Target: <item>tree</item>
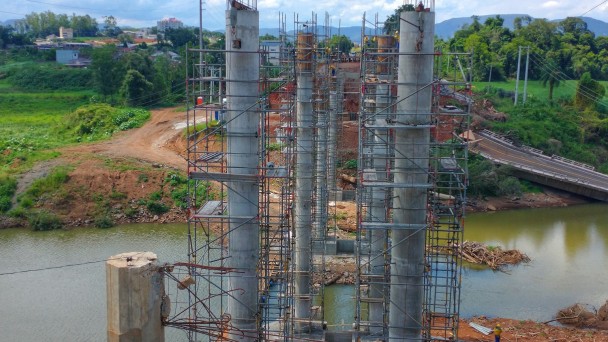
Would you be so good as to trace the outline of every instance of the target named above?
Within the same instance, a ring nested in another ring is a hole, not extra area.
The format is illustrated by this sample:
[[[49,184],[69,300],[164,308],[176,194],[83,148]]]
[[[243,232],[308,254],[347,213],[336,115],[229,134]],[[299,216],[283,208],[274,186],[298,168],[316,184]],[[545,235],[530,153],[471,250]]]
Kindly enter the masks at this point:
[[[152,66],[152,62],[145,51],[140,51],[136,52],[125,53],[121,59],[125,70],[136,70],[141,74],[148,80],[152,80],[154,71]]]
[[[92,56],[92,61],[91,68],[94,74],[95,82],[100,93],[104,98],[108,96],[113,97],[117,92],[120,86],[122,77],[123,70],[117,56],[117,50],[115,45],[106,45],[104,47],[93,49]]]
[[[25,20],[30,31],[34,37],[40,37],[42,38],[52,34],[59,34],[59,27],[69,27],[70,23],[69,18],[64,14],[60,14],[58,15],[50,11],[46,11],[39,13],[33,12],[25,16]]]
[[[178,28],[174,29],[167,29],[165,32],[165,40],[169,40],[174,48],[178,48],[186,45],[187,44],[196,44],[198,40],[196,35],[192,29],[186,28]]]
[[[468,192],[472,195],[482,196],[487,195],[491,196],[496,195],[498,184],[498,177],[496,167],[491,161],[484,159],[471,158],[469,166],[469,178],[470,182],[468,186]]]
[[[386,34],[390,35],[395,32],[400,30],[400,13],[404,11],[414,11],[415,9],[412,4],[404,4],[396,9],[392,15],[388,16],[384,23],[383,32]]]
[[[127,104],[131,106],[138,106],[145,105],[150,97],[150,93],[154,86],[151,82],[147,81],[145,77],[140,73],[136,70],[129,70],[125,76],[122,84],[121,91],[121,95],[123,95]]]
[[[354,44],[349,38],[344,35],[339,35],[341,36],[334,35],[336,36],[332,36],[327,45],[332,51],[336,51],[336,50],[343,53],[349,53],[354,45]]]
[[[5,27],[1,25],[0,26],[0,49],[4,49],[9,42],[11,33],[13,31],[11,27]]]
[[[133,43],[134,41],[133,37],[130,34],[122,33],[115,38],[124,46],[129,43]]]
[[[259,40],[262,41],[270,41],[279,40],[279,38],[275,36],[268,33],[264,35],[259,37]]]
[[[85,37],[89,37],[96,36],[98,31],[98,24],[96,20],[88,15],[82,16],[77,16],[74,13],[70,19],[70,26],[74,31],[74,36]]]
[[[114,38],[118,37],[118,35],[122,33],[122,30],[116,24],[116,18],[113,18],[115,17],[111,15],[109,16],[105,16],[103,22],[105,26],[103,30],[103,34],[107,37],[111,37]]]
[[[554,88],[560,86],[560,79],[563,77],[561,72],[555,61],[549,60],[542,69],[541,76],[541,80],[544,88],[549,84],[549,94],[548,99],[551,100],[553,99],[553,94]]]
[[[592,79],[590,72],[585,72],[581,77],[578,83],[575,96],[575,104],[578,108],[583,110],[595,106],[598,101],[605,95],[605,90],[604,86],[597,81]]]

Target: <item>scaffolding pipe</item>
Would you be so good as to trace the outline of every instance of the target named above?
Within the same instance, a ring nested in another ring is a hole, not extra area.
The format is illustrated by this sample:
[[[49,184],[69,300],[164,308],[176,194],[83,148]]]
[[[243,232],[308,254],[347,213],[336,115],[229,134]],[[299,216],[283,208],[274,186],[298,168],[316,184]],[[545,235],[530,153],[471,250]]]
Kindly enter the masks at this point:
[[[296,117],[296,168],[294,217],[295,241],[295,269],[294,273],[295,283],[295,318],[301,322],[311,318],[311,295],[310,291],[311,249],[311,209],[313,190],[312,168],[313,148],[313,126],[312,89],[313,85],[312,68],[313,41],[314,37],[311,33],[299,33],[297,39],[297,62]],[[300,325],[299,330],[307,328]]]
[[[315,238],[319,243],[319,247],[323,246],[327,224],[327,172],[328,140],[328,130],[326,100],[326,95],[322,92],[326,89],[319,89],[316,101],[316,114],[317,119],[316,128],[317,133],[316,136],[316,179],[315,218],[314,227],[316,234]]]
[[[232,175],[257,175],[259,148],[257,131],[259,119],[258,103],[259,57],[257,52],[259,47],[259,14],[257,10],[245,10],[232,7],[226,11],[226,61],[227,93],[227,159],[228,173]],[[259,234],[258,205],[259,181],[229,181],[228,186],[228,211],[231,217],[229,226],[228,265],[239,273],[229,278],[229,292],[227,312],[231,318],[230,340],[254,341],[257,334],[258,283],[256,269],[259,256]],[[251,51],[251,53],[232,53],[231,51]]]
[[[337,82],[335,77],[332,77],[332,81],[329,99],[328,131],[327,160],[327,188],[331,194],[336,192],[336,165],[337,143],[337,121],[338,116],[337,97]],[[336,199],[332,197],[332,201]]]
[[[376,71],[378,81],[376,88],[376,103],[374,121],[388,119],[391,94],[390,80],[392,69],[391,57],[380,54],[390,52],[394,45],[394,38],[390,36],[377,36],[378,52]],[[370,273],[379,276],[384,275],[385,259],[384,254],[387,248],[387,231],[380,229],[370,230],[370,254],[372,258],[370,262]],[[380,183],[388,180],[386,175],[388,155],[388,135],[385,129],[376,129],[374,135],[373,167]],[[387,188],[376,187],[372,189],[371,215],[370,222],[386,222],[387,218],[388,197]],[[369,308],[369,322],[384,322],[384,301],[370,301]],[[384,299],[385,295],[384,284],[377,280],[369,284],[369,297],[374,298]],[[370,335],[383,335],[384,331],[382,326],[374,325],[370,327]]]
[[[330,90],[329,105],[329,111],[328,146],[328,157],[327,180],[327,186],[329,190],[333,195],[331,200],[336,200],[337,182],[336,168],[337,162],[338,127],[339,118],[342,111],[342,101],[341,94],[343,91],[343,76],[341,71],[336,67],[334,76],[332,76],[332,89]]]
[[[394,193],[394,223],[398,225],[425,226],[427,209],[427,194],[429,183],[428,169],[430,146],[430,137],[431,87],[426,86],[433,81],[434,22],[436,14],[432,11],[402,11],[400,17],[400,29],[398,81],[398,98],[403,100],[398,102],[396,120],[410,129],[395,129],[395,154],[394,183],[402,185],[396,187]],[[423,284],[425,240],[426,229],[406,229],[392,228],[391,233],[391,278],[389,318],[389,341],[416,341],[421,339],[422,325],[422,311],[424,292]]]

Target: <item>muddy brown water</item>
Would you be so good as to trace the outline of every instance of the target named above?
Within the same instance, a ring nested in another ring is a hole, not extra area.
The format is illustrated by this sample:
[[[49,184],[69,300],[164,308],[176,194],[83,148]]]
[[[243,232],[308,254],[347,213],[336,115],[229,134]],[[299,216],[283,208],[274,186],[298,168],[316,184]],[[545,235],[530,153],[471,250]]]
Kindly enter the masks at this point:
[[[103,260],[112,255],[128,251],[154,251],[162,261],[180,261],[186,258],[186,225],[161,225],[147,224],[122,226],[108,229],[76,229],[67,231],[33,232],[22,229],[0,229],[0,332],[2,341],[106,341],[105,271]],[[608,205],[597,204],[570,207],[469,214],[466,219],[465,239],[522,250],[532,258],[531,263],[507,269],[508,273],[497,272],[477,267],[465,267],[463,271],[461,316],[483,315],[544,321],[552,318],[559,309],[577,302],[600,306],[608,296]],[[354,306],[354,287],[340,285],[327,288],[325,300],[327,309],[325,318],[332,329],[346,328],[352,323]],[[172,341],[187,340],[185,333],[167,328],[168,339]],[[83,265],[12,274],[7,273],[81,263],[92,262]]]

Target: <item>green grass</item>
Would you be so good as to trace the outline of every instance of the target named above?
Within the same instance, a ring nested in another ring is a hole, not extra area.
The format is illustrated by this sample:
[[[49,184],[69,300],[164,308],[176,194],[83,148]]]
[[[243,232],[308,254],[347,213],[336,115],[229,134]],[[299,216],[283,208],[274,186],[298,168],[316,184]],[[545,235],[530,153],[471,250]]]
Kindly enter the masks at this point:
[[[553,99],[573,98],[574,94],[575,94],[578,81],[576,80],[568,80],[560,83],[560,85],[554,88]],[[549,91],[548,84],[546,87],[542,85],[542,81],[529,80],[527,86],[527,96],[543,100],[548,99]],[[516,80],[509,80],[504,82],[492,82],[490,87],[501,89],[508,91],[515,91]],[[473,82],[474,91],[479,92],[483,92],[488,86],[488,82]],[[519,100],[521,100],[523,95],[524,82],[520,79],[519,88]],[[601,82],[604,83],[608,83],[608,82]]]
[[[30,207],[42,200],[47,199],[47,200],[55,194],[61,191],[61,187],[69,178],[68,174],[70,170],[70,168],[63,166],[55,168],[47,177],[36,179],[32,184],[24,193],[19,196],[18,201],[19,205],[26,208]]]
[[[219,124],[219,122],[215,120],[211,120],[213,121],[199,123],[193,126],[189,126],[183,129],[183,137],[186,138],[190,137],[194,134],[197,136],[202,133],[207,133],[209,129],[213,129],[217,127]]]
[[[117,108],[104,104],[89,104],[90,98],[96,94],[92,90],[28,92],[21,91],[10,85],[7,80],[0,80],[0,176],[17,174],[29,169],[37,162],[57,157],[59,153],[52,150],[56,148],[83,141],[94,141],[109,138],[115,131],[131,129],[142,125],[151,117],[147,110],[128,108]]]
[[[4,213],[10,209],[12,205],[11,201],[17,187],[17,182],[15,178],[6,176],[0,176],[0,213]]]
[[[47,92],[28,93],[16,90],[4,80],[0,80],[0,175],[19,173],[30,168],[36,161],[50,159],[56,157],[58,153],[47,150],[66,145],[66,136],[56,133],[56,128],[62,124],[63,116],[88,102],[89,98],[93,95],[93,91]]]

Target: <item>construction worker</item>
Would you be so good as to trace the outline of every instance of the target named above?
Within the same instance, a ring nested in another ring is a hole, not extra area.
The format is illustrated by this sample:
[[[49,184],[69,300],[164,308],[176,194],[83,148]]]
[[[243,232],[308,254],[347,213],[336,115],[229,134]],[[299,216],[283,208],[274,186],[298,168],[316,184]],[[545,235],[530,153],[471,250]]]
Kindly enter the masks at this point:
[[[502,331],[502,329],[499,323],[497,323],[494,329],[495,342],[500,342],[500,338]]]

